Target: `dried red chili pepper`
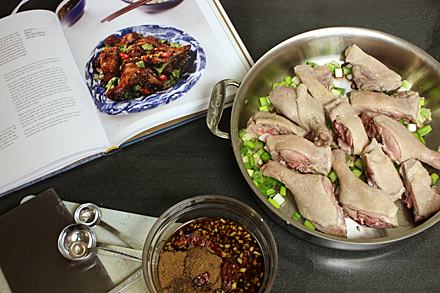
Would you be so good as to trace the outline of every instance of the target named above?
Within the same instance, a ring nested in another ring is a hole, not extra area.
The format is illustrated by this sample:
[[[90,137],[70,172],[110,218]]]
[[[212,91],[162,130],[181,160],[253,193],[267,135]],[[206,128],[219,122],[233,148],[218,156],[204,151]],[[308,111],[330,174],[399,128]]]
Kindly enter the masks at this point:
[[[192,284],[193,288],[197,288],[201,287],[205,285],[209,282],[210,278],[210,276],[209,272],[206,272],[197,276],[192,280]]]
[[[222,286],[225,291],[227,291],[231,289],[232,285],[232,273],[231,266],[227,258],[225,257],[222,258],[223,261],[221,265],[221,266]]]
[[[119,52],[119,55],[123,60],[129,57],[129,54],[121,52]]]
[[[166,81],[167,80],[167,76],[163,74],[161,74],[157,77],[162,81]]]

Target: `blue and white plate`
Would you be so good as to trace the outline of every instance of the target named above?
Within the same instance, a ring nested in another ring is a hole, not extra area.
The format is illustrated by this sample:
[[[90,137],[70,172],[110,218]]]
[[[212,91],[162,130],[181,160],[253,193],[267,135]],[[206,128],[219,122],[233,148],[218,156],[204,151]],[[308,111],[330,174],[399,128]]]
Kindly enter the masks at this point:
[[[142,25],[121,29],[112,35],[121,37],[129,33],[136,32],[146,37],[151,36],[161,39],[166,39],[170,42],[178,43],[182,45],[191,45],[190,56],[187,63],[183,69],[177,84],[169,88],[144,96],[134,99],[125,100],[117,102],[108,99],[105,94],[106,90],[101,80],[94,79],[94,75],[97,74],[94,64],[95,60],[99,57],[101,51],[105,46],[104,39],[95,47],[86,66],[86,83],[91,93],[95,103],[99,111],[105,113],[112,115],[125,114],[139,112],[155,108],[161,105],[167,104],[179,98],[193,87],[201,77],[202,72],[206,65],[206,57],[203,49],[195,39],[186,33],[175,28],[156,25]]]

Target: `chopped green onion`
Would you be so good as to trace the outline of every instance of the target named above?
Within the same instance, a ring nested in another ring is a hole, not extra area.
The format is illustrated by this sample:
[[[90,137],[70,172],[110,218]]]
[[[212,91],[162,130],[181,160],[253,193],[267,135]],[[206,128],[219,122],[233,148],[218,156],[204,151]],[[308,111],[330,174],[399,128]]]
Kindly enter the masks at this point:
[[[341,92],[335,89],[331,89],[331,93],[336,96],[341,96]]]
[[[152,50],[153,48],[153,46],[147,43],[146,43],[142,45],[142,49],[146,51],[148,50]]]
[[[287,192],[287,190],[285,186],[281,186],[280,189],[280,193],[282,196],[286,196]]]
[[[251,149],[255,148],[255,143],[253,141],[249,140],[248,140],[244,142],[244,145],[249,147]]]
[[[279,83],[274,83],[272,87],[272,89],[273,89],[279,85]]]
[[[435,173],[433,173],[429,176],[431,176],[432,182],[431,184],[434,185],[435,185],[435,184],[439,178],[439,175]]]
[[[292,217],[293,220],[298,221],[301,217],[301,216],[297,211]]]
[[[247,171],[250,177],[252,178],[254,173],[254,170],[252,169],[247,169]],[[257,186],[258,186],[258,182],[257,181]],[[252,181],[256,182],[255,180]]]
[[[313,230],[317,229],[316,228],[309,220],[305,220],[304,225],[305,226]]]
[[[338,178],[336,172],[333,170],[331,170],[328,175],[327,175],[331,183],[334,183]]]
[[[425,98],[420,98],[419,101],[419,105],[423,107],[425,104]]]
[[[359,179],[363,173],[361,170],[357,169],[353,169],[352,171]]]
[[[272,198],[276,193],[276,191],[272,188],[270,188],[266,190],[266,196]]]
[[[268,162],[269,161],[271,157],[270,156],[267,152],[265,152],[261,155],[261,159],[265,162]]]
[[[419,138],[421,142],[425,145],[426,145],[426,142],[422,136],[419,137]]]
[[[416,132],[413,133],[413,134],[416,138],[420,138],[420,135]]]
[[[342,69],[343,74],[345,75],[350,74],[352,73],[352,69],[345,66],[343,66]]]
[[[266,105],[262,106],[260,106],[259,109],[261,111],[268,112],[269,110],[268,106]]]
[[[408,130],[413,133],[414,132],[418,129],[417,128],[416,124],[413,124],[411,123],[407,125]]]
[[[417,133],[420,135],[418,136],[423,136],[427,134],[432,131],[432,127],[430,125],[426,125],[422,127],[417,130]]]
[[[278,210],[280,207],[280,205],[275,201],[271,198],[268,199],[271,204],[272,202],[272,206],[273,204]]]
[[[336,61],[332,61],[326,64],[326,65],[330,70],[332,74],[335,74],[335,69],[337,68],[341,68],[340,64],[338,64],[340,63]]]
[[[290,85],[292,82],[292,77],[290,76],[286,76],[284,80],[284,82],[288,85]]]
[[[310,65],[313,69],[316,65],[316,63],[315,62],[306,62],[306,65]]]
[[[252,166],[251,166],[249,162],[245,162],[247,163],[244,163],[246,169],[251,169]]]
[[[411,88],[410,87],[410,85],[408,81],[406,80],[402,80],[402,87],[403,87],[407,89]]]
[[[264,178],[260,171],[258,170],[254,172],[253,176],[253,180],[257,181],[259,183],[264,183]]]
[[[261,107],[262,106],[268,105],[266,97],[260,97],[259,99]]]
[[[298,76],[294,76],[292,79],[292,84],[295,84],[296,86],[299,85],[300,81],[299,77]]]
[[[244,134],[244,129],[240,129],[238,133],[239,137],[242,138]]]
[[[334,73],[336,78],[342,78],[344,76],[343,71],[341,68],[335,68]]]
[[[249,148],[245,146],[246,147],[242,147],[240,150],[242,155],[243,154],[247,154],[245,153],[249,152]]]
[[[271,198],[280,206],[285,202],[285,200],[278,192],[276,195]]]
[[[333,91],[333,89],[339,91],[342,96],[345,92],[345,89],[343,88],[333,86],[332,89]]]
[[[362,170],[364,170],[363,162],[362,159],[358,158],[354,163],[354,165],[357,169]]]
[[[426,119],[429,118],[430,114],[430,110],[426,108],[421,108],[419,111],[419,115],[420,115],[424,118]]]

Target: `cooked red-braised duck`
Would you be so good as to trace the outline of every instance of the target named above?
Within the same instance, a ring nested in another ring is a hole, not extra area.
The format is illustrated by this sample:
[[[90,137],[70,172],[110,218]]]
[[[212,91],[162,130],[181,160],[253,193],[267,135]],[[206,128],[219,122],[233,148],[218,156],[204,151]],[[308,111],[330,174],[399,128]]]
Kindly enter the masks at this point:
[[[107,89],[107,97],[112,100],[117,101],[145,96],[171,86],[175,85],[182,69],[190,57],[189,52],[191,45],[184,46],[174,43],[170,43],[166,40],[161,40],[152,36],[144,37],[137,33],[131,33],[125,35],[121,38],[111,35],[105,39],[105,47],[101,52],[95,63],[95,67],[100,74],[99,78],[101,78]]]

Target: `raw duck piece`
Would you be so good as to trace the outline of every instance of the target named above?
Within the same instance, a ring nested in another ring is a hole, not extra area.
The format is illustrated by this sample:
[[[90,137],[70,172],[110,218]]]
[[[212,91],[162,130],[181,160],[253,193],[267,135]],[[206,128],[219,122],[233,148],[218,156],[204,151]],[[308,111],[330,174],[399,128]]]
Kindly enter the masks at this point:
[[[247,132],[251,133],[254,137],[258,138],[262,141],[266,141],[266,137],[271,135],[294,134],[302,137],[306,135],[307,131],[295,124],[289,120],[277,114],[260,111],[256,113],[248,120],[247,127]]]
[[[378,92],[362,91],[350,91],[349,97],[351,105],[356,113],[366,112],[383,114],[397,120],[402,119],[408,122],[416,123],[419,109],[419,95],[415,92],[402,92],[393,96]]]
[[[358,89],[370,91],[391,91],[397,89],[402,85],[401,76],[390,69],[380,61],[362,51],[357,45],[354,44],[345,50],[345,61],[352,65],[353,77]]]
[[[363,125],[362,121],[352,108],[350,104],[347,100],[338,100],[327,105],[325,108],[331,122],[333,131],[337,136],[337,142],[340,148],[344,150],[345,152],[356,155],[360,155],[367,144],[369,144],[369,139]]]
[[[311,97],[307,92],[307,88],[304,84],[300,84],[297,89],[286,86],[277,86],[269,93],[269,99],[275,107],[277,111],[282,114],[305,129],[309,132],[308,138],[314,142],[318,146],[329,146],[332,141],[332,135],[325,124],[325,117],[323,108],[319,102]]]
[[[317,68],[313,68],[308,65],[298,65],[294,67],[294,69],[296,74],[300,79],[302,83],[306,85],[308,90],[312,96],[314,98],[319,101],[323,107],[337,98],[338,97],[329,91],[333,87],[333,83],[330,83],[322,77],[327,75],[321,73],[326,69],[322,68],[327,66],[321,66]],[[327,68],[327,69],[331,76],[331,71]]]
[[[414,212],[416,222],[423,220],[440,210],[440,193],[436,190],[435,186],[431,187],[431,178],[428,172],[418,160],[411,159],[403,163],[400,168],[400,173],[402,174],[406,188],[406,201],[408,208],[413,208],[413,214]]]
[[[394,161],[400,164],[409,159],[416,159],[428,164],[437,169],[440,170],[440,153],[436,151],[432,150],[427,147],[417,138],[403,125],[399,122],[385,115],[372,115],[364,112],[361,115],[367,133],[371,138],[375,138],[378,142],[382,144],[384,152]]]
[[[340,185],[339,197],[339,201],[346,215],[350,217],[360,224],[374,228],[389,228],[398,226],[397,215],[398,208],[394,203],[386,192],[371,186],[365,183],[352,172],[346,163],[346,159],[345,152],[341,149],[336,149],[332,151],[333,167],[338,177]]]
[[[378,188],[386,192],[390,197],[393,202],[400,199],[405,190],[404,186],[398,172],[390,158],[384,153],[380,144],[373,138],[372,142],[365,148],[361,156],[367,180],[370,185]]]
[[[287,168],[277,161],[272,160],[262,166],[261,171],[264,176],[275,178],[286,185],[293,194],[296,203],[300,214],[305,218],[312,222],[318,230],[331,235],[342,237],[346,237],[347,233],[347,229],[342,210],[337,201],[333,192],[332,184],[326,176],[315,174],[302,174]]]
[[[331,147],[317,147],[310,141],[304,138],[294,135],[278,135],[276,136],[270,136],[266,138],[266,146],[269,148],[272,159],[278,161],[284,165],[304,173],[319,173],[326,176],[329,172],[331,168]]]

